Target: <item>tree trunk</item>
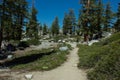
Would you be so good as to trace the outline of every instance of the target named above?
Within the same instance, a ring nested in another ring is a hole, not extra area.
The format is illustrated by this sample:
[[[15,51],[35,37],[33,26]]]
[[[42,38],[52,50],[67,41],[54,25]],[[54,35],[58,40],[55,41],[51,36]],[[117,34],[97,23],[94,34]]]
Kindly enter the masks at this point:
[[[1,48],[3,38],[2,29],[0,31],[0,50]]]
[[[3,32],[4,22],[4,18],[5,14],[4,16],[5,12],[5,4],[6,0],[3,0],[2,6],[2,10],[3,10],[1,13],[1,19],[0,32],[0,50],[1,48],[3,37]]]

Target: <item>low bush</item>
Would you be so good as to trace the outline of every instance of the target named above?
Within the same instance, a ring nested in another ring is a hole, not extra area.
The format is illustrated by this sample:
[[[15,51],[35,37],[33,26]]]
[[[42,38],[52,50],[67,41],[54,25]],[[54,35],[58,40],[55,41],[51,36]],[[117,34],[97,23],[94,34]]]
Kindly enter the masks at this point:
[[[114,34],[110,37],[101,42],[97,43],[93,44],[95,45],[89,46],[83,45],[79,45],[79,52],[78,52],[80,59],[80,61],[78,65],[79,68],[90,68],[88,69],[92,68],[88,73],[88,79],[91,80],[119,80],[120,78],[120,52],[119,54],[120,49],[119,44],[120,46],[120,33],[115,33],[117,34]]]
[[[21,42],[17,40],[11,40],[9,41],[12,45],[16,46]]]
[[[88,73],[88,79],[91,80],[119,80],[120,78],[120,52],[119,54],[120,49],[119,44],[120,46],[120,40],[114,42],[108,45],[110,46],[106,47],[109,49],[106,49],[106,52],[108,52],[108,54],[104,56],[102,56],[101,60],[97,63],[94,69]]]
[[[19,41],[18,47],[22,47],[25,48],[29,47],[29,43],[26,41],[21,41],[20,43]]]
[[[29,43],[29,45],[38,45],[42,43],[37,39],[31,39],[26,42]]]

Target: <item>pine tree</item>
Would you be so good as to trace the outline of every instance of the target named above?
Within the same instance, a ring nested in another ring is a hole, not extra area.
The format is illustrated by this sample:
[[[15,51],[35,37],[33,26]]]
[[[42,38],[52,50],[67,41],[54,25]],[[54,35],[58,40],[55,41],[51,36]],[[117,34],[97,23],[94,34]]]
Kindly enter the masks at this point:
[[[108,2],[106,6],[105,15],[105,22],[104,31],[108,31],[109,26],[110,28],[110,24],[112,17],[112,13],[110,5],[110,2]]]
[[[22,29],[25,24],[23,23],[26,21],[24,21],[26,17],[27,9],[27,4],[26,0],[18,0],[16,3],[16,8],[17,6],[16,13],[16,18],[17,16],[16,20],[15,24],[16,22],[16,31],[17,33],[15,37],[17,40],[21,40],[22,36]]]
[[[55,17],[55,19],[52,24],[51,31],[53,36],[60,34],[59,33],[59,24],[58,17]]]
[[[43,35],[47,35],[48,31],[48,27],[45,23],[43,26]]]
[[[16,0],[6,0],[5,7],[4,6],[5,10],[5,16],[4,14],[5,18],[4,16],[5,19],[4,32],[3,36],[4,34],[6,38],[7,37],[8,40],[13,39],[15,39],[20,40],[22,36],[22,28],[24,25],[24,21],[26,17],[27,9],[27,2],[24,0],[14,1]]]
[[[66,12],[64,17],[63,24],[63,34],[66,35],[67,35],[68,31],[69,23],[69,16]]]
[[[80,8],[78,18],[77,28],[76,33],[77,31],[77,35],[80,35],[80,32],[82,32],[82,27],[83,29],[82,24],[82,19],[81,14],[82,16],[82,10]]]
[[[68,25],[69,30],[69,34],[75,34],[76,19],[75,17],[74,10],[72,9],[70,9],[69,12],[68,16],[69,14],[69,27]]]
[[[3,38],[3,34],[4,24],[5,12],[5,6],[6,0],[2,0],[2,2],[0,4],[0,48],[1,50],[1,45]]]
[[[103,8],[102,1],[100,0],[98,0],[97,11],[97,31],[100,32],[101,30],[101,26],[103,22],[102,23],[103,13]]]
[[[81,15],[80,13],[79,18],[78,23],[79,21],[78,25],[81,26],[81,30],[84,35],[84,41],[85,41],[89,40],[87,38],[88,35],[90,35],[91,40],[93,36],[93,34],[99,34],[98,37],[101,37],[99,33],[101,33],[101,26],[103,23],[102,18],[103,20],[103,6],[101,0],[81,0],[82,7],[80,11]]]
[[[39,34],[41,37],[42,33],[43,28],[41,24],[39,24]]]
[[[120,32],[120,4],[119,2],[118,6],[117,19],[116,23],[115,23],[114,27],[116,31],[116,32]]]
[[[37,11],[34,6],[35,5],[32,5],[32,9],[29,21],[27,29],[27,35],[31,38],[38,38],[38,28],[37,18],[36,14],[37,16]]]
[[[90,0],[80,0],[80,2],[82,6],[82,8],[81,8],[81,12],[82,13],[80,17],[81,19],[78,20],[81,20],[82,33],[84,34],[84,41],[88,41],[88,37],[87,37],[89,33],[89,30],[93,30],[92,26],[93,27],[91,23],[91,26],[90,26],[90,22],[91,20],[90,19],[94,19],[92,18],[93,12],[92,10],[89,10],[92,9],[92,7],[90,8],[91,5],[91,1]],[[90,14],[92,14],[90,15]],[[90,27],[89,27],[90,26]],[[89,29],[90,28],[90,29]]]
[[[16,39],[19,40],[21,39],[22,35],[21,36],[22,32],[22,28],[24,25],[24,21],[26,17],[27,9],[27,5],[28,7],[26,0],[16,0],[18,1],[14,0],[1,0],[0,5],[0,21],[1,19],[0,24],[0,38],[1,36],[0,41],[0,46],[1,44],[1,43],[3,39],[3,38],[9,40],[11,39],[16,40]]]

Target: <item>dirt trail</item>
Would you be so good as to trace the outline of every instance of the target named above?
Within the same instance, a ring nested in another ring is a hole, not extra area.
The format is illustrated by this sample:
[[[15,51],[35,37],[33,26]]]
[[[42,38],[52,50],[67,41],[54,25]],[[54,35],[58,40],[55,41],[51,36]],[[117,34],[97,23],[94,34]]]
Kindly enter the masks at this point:
[[[81,70],[77,68],[77,63],[79,62],[79,58],[77,54],[78,50],[78,49],[75,44],[72,44],[72,45],[74,48],[70,53],[68,57],[68,59],[64,64],[57,68],[49,71],[39,72],[35,72],[23,73],[16,76],[18,76],[22,78],[22,80],[26,80],[24,77],[24,75],[28,74],[32,74],[33,76],[34,77],[30,80],[87,80],[85,71]]]

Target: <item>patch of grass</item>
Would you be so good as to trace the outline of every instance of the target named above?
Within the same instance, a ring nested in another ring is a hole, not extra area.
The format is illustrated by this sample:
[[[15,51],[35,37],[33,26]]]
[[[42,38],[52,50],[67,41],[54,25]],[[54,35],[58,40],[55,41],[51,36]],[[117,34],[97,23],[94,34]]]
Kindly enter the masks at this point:
[[[65,51],[59,52],[58,53],[55,53],[48,56],[45,56],[42,58],[40,60],[36,61],[36,63],[35,62],[36,66],[35,67],[33,67],[33,70],[36,70],[37,69],[37,70],[48,70],[55,68],[58,66],[60,66],[64,61],[66,61],[67,57],[66,57],[66,54],[68,54],[68,52]],[[38,66],[38,68],[36,68]],[[40,67],[39,67],[40,66]]]
[[[67,53],[68,55],[69,51],[60,51],[59,48],[55,48],[57,49],[50,49],[36,50],[28,52],[23,55],[19,56],[15,56],[17,57],[15,58],[14,59],[10,61],[5,63],[5,65],[11,68],[11,69],[16,71],[17,70],[23,71],[24,70],[30,71],[37,70],[35,71],[40,70],[40,71],[43,70],[50,70],[56,68],[58,66],[59,66],[66,61],[67,57]]]
[[[94,67],[96,63],[100,60],[101,56],[100,57],[99,52],[103,49],[97,46],[91,46],[83,45],[79,45],[79,50],[78,54],[80,58],[79,59],[78,67],[81,68],[85,68],[85,69]]]

